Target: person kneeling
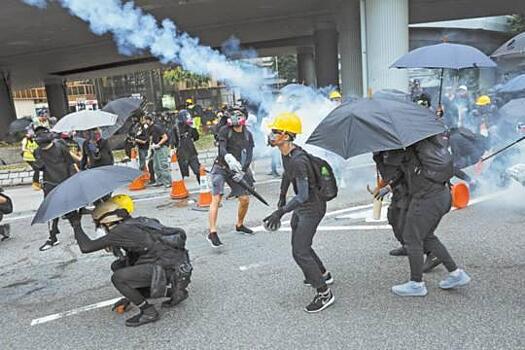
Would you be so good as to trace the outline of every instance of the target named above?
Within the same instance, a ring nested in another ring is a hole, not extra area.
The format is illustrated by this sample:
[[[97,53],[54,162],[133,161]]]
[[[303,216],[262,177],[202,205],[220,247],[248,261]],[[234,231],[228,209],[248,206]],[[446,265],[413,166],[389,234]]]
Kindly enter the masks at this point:
[[[114,305],[124,311],[130,303],[135,304],[140,310],[138,314],[126,320],[126,326],[135,327],[158,320],[160,316],[155,307],[147,302],[147,298],[169,297],[170,299],[162,304],[163,307],[173,307],[188,297],[188,293],[186,289],[190,281],[192,269],[188,252],[185,248],[186,234],[182,229],[163,226],[158,220],[144,217],[133,218],[129,215],[133,210],[133,201],[128,196],[119,195],[98,204],[92,213],[93,220],[99,229],[105,230],[106,234],[100,238],[92,240],[83,231],[79,214],[69,214],[69,219],[74,229],[75,237],[82,253],[89,253],[110,247],[119,258],[111,266],[113,273],[111,280],[116,289],[125,297]]]

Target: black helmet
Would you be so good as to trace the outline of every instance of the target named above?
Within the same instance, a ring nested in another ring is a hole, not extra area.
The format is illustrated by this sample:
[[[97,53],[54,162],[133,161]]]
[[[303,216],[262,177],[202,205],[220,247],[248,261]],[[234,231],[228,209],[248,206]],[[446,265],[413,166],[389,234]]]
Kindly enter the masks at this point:
[[[414,99],[414,102],[427,108],[430,108],[431,106],[431,98],[429,94],[427,93],[423,93],[419,95]]]

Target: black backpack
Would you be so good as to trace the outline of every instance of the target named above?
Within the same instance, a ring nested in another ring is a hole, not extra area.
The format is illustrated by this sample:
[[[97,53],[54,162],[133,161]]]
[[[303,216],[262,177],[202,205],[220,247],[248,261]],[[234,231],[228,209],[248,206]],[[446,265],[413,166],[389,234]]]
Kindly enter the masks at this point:
[[[187,237],[185,231],[179,228],[165,226],[155,219],[143,217],[138,217],[129,220],[134,220],[134,224],[151,234],[154,239],[172,248],[184,250]]]
[[[448,142],[443,135],[439,134],[428,138],[420,142],[418,149],[418,155],[417,157],[420,164],[419,170],[424,177],[433,182],[438,183],[447,183],[454,175],[453,158],[448,148]]]
[[[13,211],[13,206],[12,201],[10,197],[2,193],[3,191],[4,190],[0,188],[0,196],[4,197],[7,201],[7,202],[1,205],[0,206],[0,214],[5,214],[3,215],[11,214]]]
[[[338,193],[337,181],[332,168],[327,161],[321,158],[315,156],[303,150],[309,159],[315,176],[319,198],[324,201],[327,202],[337,197]]]

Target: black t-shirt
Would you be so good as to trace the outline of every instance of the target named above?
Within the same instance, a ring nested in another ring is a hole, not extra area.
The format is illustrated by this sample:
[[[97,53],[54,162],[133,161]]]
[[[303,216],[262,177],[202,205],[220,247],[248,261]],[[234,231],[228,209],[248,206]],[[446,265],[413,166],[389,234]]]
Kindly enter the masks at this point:
[[[89,145],[90,141],[85,141],[82,148],[83,155],[81,165],[81,169],[90,168],[94,168],[102,166],[112,165],[114,164],[114,160],[111,147],[108,140],[104,139],[101,139],[92,144],[92,145],[90,150]]]
[[[237,160],[242,161],[242,150],[252,151],[254,147],[254,143],[252,134],[244,126],[242,132],[237,132],[232,128],[228,126],[225,126],[220,129],[219,134],[219,140],[227,140],[226,145],[226,153],[232,154]]]
[[[165,127],[161,124],[159,123],[155,123],[149,127],[149,134],[151,138],[151,140],[154,144],[158,144],[162,138],[164,134],[167,134]]]
[[[73,167],[74,161],[66,144],[62,141],[58,140],[53,140],[53,146],[48,149],[44,149],[40,147],[35,150],[35,166],[43,171],[43,179],[46,186],[56,186],[74,174]]]
[[[306,178],[308,180],[309,188],[309,197],[308,202],[317,199],[316,195],[317,193],[315,174],[309,158],[305,151],[297,146],[287,155],[282,155],[282,162],[284,171],[283,175],[284,185],[285,187],[287,182],[292,184],[295,194],[298,194],[297,183],[297,179],[302,179]]]
[[[146,151],[149,147],[149,139],[147,129],[141,126],[142,127],[137,128],[135,138],[140,140],[142,141],[146,141],[146,143],[145,144],[137,143],[138,148],[143,150],[146,149]]]
[[[177,147],[177,155],[180,159],[184,160],[188,160],[193,157],[198,155],[194,142],[199,139],[199,135],[196,129],[184,124],[185,125],[181,125],[176,136],[175,146]]]

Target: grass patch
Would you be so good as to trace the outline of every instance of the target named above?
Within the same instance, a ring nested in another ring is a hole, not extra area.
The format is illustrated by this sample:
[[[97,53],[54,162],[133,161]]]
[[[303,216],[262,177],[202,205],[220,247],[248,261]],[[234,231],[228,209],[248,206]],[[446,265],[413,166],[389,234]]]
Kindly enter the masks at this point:
[[[196,147],[197,151],[204,151],[215,148],[215,140],[213,134],[209,134],[205,135],[201,135],[201,136],[198,141],[195,142]]]

